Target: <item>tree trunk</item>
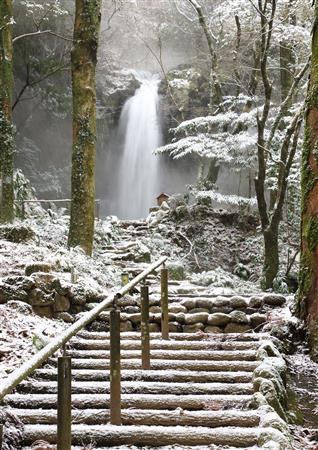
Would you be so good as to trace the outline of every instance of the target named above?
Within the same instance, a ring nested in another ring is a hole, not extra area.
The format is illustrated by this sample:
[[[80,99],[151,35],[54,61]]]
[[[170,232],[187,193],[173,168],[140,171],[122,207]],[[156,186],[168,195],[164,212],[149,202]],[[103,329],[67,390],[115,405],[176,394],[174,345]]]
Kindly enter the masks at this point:
[[[281,100],[283,103],[289,93],[289,92],[294,80],[294,71],[293,67],[295,64],[295,60],[293,50],[293,46],[288,39],[283,39],[280,43],[280,69],[281,91]],[[293,12],[294,0],[290,0],[286,6],[286,10],[285,15],[281,18],[290,25],[296,25],[296,16]],[[291,97],[286,105],[284,112],[284,116],[292,104],[292,99]]]
[[[312,356],[317,362],[318,358],[318,158],[317,154],[318,136],[318,25],[318,1],[315,4],[315,17],[312,35],[312,63],[310,81],[308,91],[306,116],[305,131],[305,138],[302,157],[302,174],[301,186],[302,192],[301,215],[301,257],[299,277],[299,286],[297,308],[299,314],[306,322],[308,328],[309,338],[309,343]]]
[[[69,246],[73,247],[78,246],[82,247],[86,254],[91,255],[93,246],[94,228],[95,184],[95,177],[94,173],[95,167],[96,137],[96,100],[95,77],[98,42],[101,14],[101,0],[76,0],[76,7],[74,31],[74,46],[72,52],[72,77],[73,99],[73,145],[72,168],[72,196],[71,215],[69,235]]]
[[[13,158],[14,148],[12,118],[12,102],[13,80],[12,64],[13,54],[11,22],[12,16],[12,0],[1,0],[0,5],[0,153],[0,166],[2,181],[2,186],[0,210],[0,218],[1,222],[12,222],[14,218],[14,200],[13,177]]]
[[[194,7],[198,16],[199,23],[204,33],[207,43],[209,51],[210,63],[209,90],[209,113],[212,114],[214,113],[214,106],[221,111],[224,111],[223,104],[223,97],[221,84],[217,73],[218,69],[218,60],[216,52],[214,47],[212,34],[209,28],[208,22],[206,17],[203,12],[202,7],[196,0],[188,0],[190,4]]]
[[[263,273],[264,281],[262,284],[262,288],[268,289],[273,287],[273,282],[277,275],[279,268],[279,261],[278,238],[278,228],[269,227],[263,231],[264,243],[264,262]]]

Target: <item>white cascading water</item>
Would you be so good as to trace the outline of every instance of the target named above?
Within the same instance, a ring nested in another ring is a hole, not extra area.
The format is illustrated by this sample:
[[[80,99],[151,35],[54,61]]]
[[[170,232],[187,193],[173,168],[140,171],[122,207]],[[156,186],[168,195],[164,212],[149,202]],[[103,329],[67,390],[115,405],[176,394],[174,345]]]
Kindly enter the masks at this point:
[[[159,111],[159,100],[158,89],[160,80],[157,76],[143,72],[139,72],[134,75],[142,85],[136,91],[134,96],[127,100],[123,108],[120,119],[120,129],[124,131],[124,147],[119,169],[118,209],[120,218],[129,219],[139,219],[147,216],[150,207],[154,205],[156,197],[160,194],[159,190],[159,158],[152,152],[162,144],[162,134]]]

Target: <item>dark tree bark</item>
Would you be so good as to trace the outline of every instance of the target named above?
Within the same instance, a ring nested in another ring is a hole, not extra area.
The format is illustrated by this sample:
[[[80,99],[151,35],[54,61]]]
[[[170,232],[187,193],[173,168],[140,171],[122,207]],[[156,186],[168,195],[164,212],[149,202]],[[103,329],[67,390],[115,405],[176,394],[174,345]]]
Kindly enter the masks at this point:
[[[0,5],[0,165],[2,181],[0,212],[0,218],[1,222],[12,222],[14,218],[14,202],[13,169],[14,147],[12,119],[12,103],[13,81],[13,55],[11,22],[12,18],[12,0],[1,0]]]
[[[318,1],[315,4],[315,13],[313,30],[312,35],[312,61],[311,72],[306,105],[305,138],[302,157],[302,174],[301,186],[302,192],[301,215],[301,257],[299,277],[298,306],[298,313],[306,322],[309,335],[309,342],[311,353],[314,359],[318,362],[318,155],[317,151],[318,145]]]
[[[281,92],[281,100],[283,103],[286,98],[293,83],[294,78],[293,67],[295,63],[295,59],[294,55],[293,46],[288,39],[283,39],[280,43],[280,70]],[[285,17],[283,17],[283,20],[291,25],[296,25],[296,18],[292,11],[294,0],[289,0],[286,10]],[[292,97],[287,103],[285,107],[285,114],[292,104]]]
[[[292,119],[290,125],[286,128],[284,138],[280,148],[278,159],[274,159],[272,150],[273,138],[283,117],[287,102],[289,102],[308,68],[308,62],[295,78],[284,101],[280,106],[270,131],[269,138],[265,139],[265,132],[271,107],[272,87],[268,72],[268,56],[270,48],[276,7],[276,0],[272,0],[270,4],[265,0],[258,0],[258,9],[260,13],[261,29],[261,50],[260,69],[265,99],[262,113],[257,116],[257,125],[258,129],[257,142],[258,172],[255,181],[255,189],[264,240],[264,262],[262,287],[266,289],[272,288],[279,269],[279,249],[278,242],[279,226],[282,219],[282,213],[285,200],[288,182],[288,178],[297,147],[300,129],[303,118],[303,110],[298,111]],[[277,182],[277,190],[272,208],[267,204],[266,191],[267,166],[269,157],[277,164],[276,176]]]
[[[76,8],[74,30],[74,46],[72,52],[72,77],[73,99],[73,144],[72,167],[72,196],[71,215],[69,235],[69,246],[73,247],[78,246],[82,247],[86,254],[91,255],[93,246],[94,228],[95,186],[95,177],[94,173],[95,167],[96,137],[96,99],[95,76],[101,14],[101,0],[76,0]]]

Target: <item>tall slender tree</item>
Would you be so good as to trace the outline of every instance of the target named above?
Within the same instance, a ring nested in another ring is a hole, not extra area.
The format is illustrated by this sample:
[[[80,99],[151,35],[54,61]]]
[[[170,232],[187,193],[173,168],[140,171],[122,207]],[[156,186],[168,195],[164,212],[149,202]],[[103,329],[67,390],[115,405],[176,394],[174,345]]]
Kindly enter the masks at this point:
[[[73,143],[72,166],[72,199],[69,238],[69,246],[73,247],[78,246],[82,247],[86,254],[91,255],[93,246],[94,228],[95,182],[95,177],[94,173],[95,165],[96,139],[96,98],[95,77],[101,15],[101,0],[76,0],[76,6],[74,30],[74,41],[72,53],[72,78],[73,100]]]
[[[305,138],[302,157],[302,176],[301,185],[302,193],[301,216],[301,257],[299,281],[298,304],[298,311],[300,316],[306,321],[309,334],[309,340],[312,356],[318,361],[318,151],[317,153],[318,145],[318,3],[316,0],[315,5],[315,10],[314,23],[312,33],[312,59],[310,80],[308,89],[305,130]]]
[[[0,212],[0,218],[1,222],[12,222],[14,218],[14,200],[13,177],[13,159],[14,147],[12,117],[13,70],[12,22],[13,24],[12,13],[12,0],[1,0],[0,5],[0,165],[2,182]]]

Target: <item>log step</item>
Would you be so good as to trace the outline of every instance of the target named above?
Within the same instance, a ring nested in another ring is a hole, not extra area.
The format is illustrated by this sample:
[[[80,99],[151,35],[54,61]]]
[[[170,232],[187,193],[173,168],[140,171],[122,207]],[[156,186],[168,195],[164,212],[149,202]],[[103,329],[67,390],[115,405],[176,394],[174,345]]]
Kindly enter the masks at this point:
[[[175,341],[171,340],[167,341],[163,341],[158,339],[153,339],[150,345],[151,350],[227,350],[258,350],[260,343],[257,341],[237,341],[231,342],[223,341],[211,341],[207,340],[201,341]],[[71,348],[82,350],[110,350],[110,343],[101,339],[91,340],[77,338],[71,340]],[[141,342],[136,340],[121,340],[121,350],[141,350]]]
[[[237,342],[235,341],[244,342],[260,342],[265,339],[271,339],[271,336],[267,333],[255,333],[251,332],[247,333],[238,333],[216,334],[207,334],[200,332],[196,333],[170,333],[169,335],[171,340],[178,341],[193,341],[216,342],[224,341],[229,342]],[[87,340],[95,339],[109,340],[110,336],[109,332],[94,332],[85,330],[78,333],[77,337]],[[140,340],[140,333],[132,332],[121,332],[121,339],[126,340]],[[151,340],[157,340],[161,339],[161,333],[155,332],[151,334]]]
[[[163,382],[151,382],[129,381],[123,381],[121,385],[122,387],[122,393],[129,394],[158,394],[166,392],[176,395],[227,394],[253,394],[253,383],[195,383],[187,382],[183,383]],[[110,383],[98,381],[91,382],[83,381],[72,382],[72,393],[106,394],[110,393]],[[51,381],[44,382],[32,381],[27,381],[20,384],[18,391],[24,393],[53,394],[57,394],[57,382]]]
[[[173,370],[166,371],[154,370],[143,371],[141,370],[122,370],[121,375],[122,381],[136,380],[141,381],[165,382],[169,381],[174,382],[199,382],[197,383],[210,382],[239,383],[247,383],[252,381],[252,371],[247,372],[241,371],[224,372],[220,371],[216,372],[210,371],[211,372],[199,371],[201,372],[182,370],[183,371]],[[74,369],[72,372],[72,376],[73,380],[84,381],[109,381],[109,371],[97,370]],[[43,368],[36,371],[34,378],[40,380],[57,380],[57,369],[47,369]]]
[[[199,370],[208,371],[254,371],[259,364],[259,361],[239,361],[241,360],[231,361],[224,360],[216,361],[196,361],[188,360],[184,361],[174,360],[151,360],[151,368],[154,370],[174,369],[181,370],[183,369],[188,370],[201,371]],[[94,369],[109,370],[110,366],[109,361],[102,359],[93,359],[75,358],[71,360],[73,369]],[[124,360],[122,362],[122,369],[140,369],[141,365],[141,359]],[[50,364],[55,365],[57,364],[57,360],[53,359],[49,359]]]
[[[166,395],[140,394],[131,395],[127,394],[122,394],[122,409],[130,408],[141,409],[167,409],[172,410],[179,408],[190,410],[201,410],[236,409],[249,408],[254,406],[253,395],[177,395],[164,394]],[[47,409],[56,408],[57,402],[57,394],[10,394],[5,397],[5,404],[15,408],[30,409],[42,408]],[[74,394],[72,397],[72,403],[73,407],[79,409],[96,408],[100,409],[109,408],[110,398],[109,394]]]
[[[134,446],[130,445],[128,450],[151,450],[168,450],[212,450],[212,446],[196,446],[176,445],[170,446],[172,445],[166,446],[155,447],[143,446]],[[127,446],[122,446],[98,447],[98,450],[127,450]],[[226,446],[226,450],[246,450],[246,447],[242,448],[243,447],[234,447]],[[45,446],[45,450],[56,450],[56,446],[48,444]],[[213,445],[213,450],[225,450],[224,446]],[[72,446],[70,450],[84,450],[82,446]],[[258,446],[248,447],[248,450],[262,450],[262,448]],[[32,447],[23,447],[22,450],[35,450],[33,445]]]
[[[235,360],[246,361],[255,361],[256,357],[256,350],[184,350],[181,352],[178,350],[168,350],[151,350],[151,360],[166,360],[170,359],[175,360],[181,360],[185,361],[189,360],[200,361],[202,360],[207,361],[231,361]],[[102,359],[110,359],[110,352],[102,350],[70,350],[66,353],[73,358]],[[126,350],[121,352],[121,358],[130,360],[135,359],[141,359],[141,351],[137,350]]]
[[[237,410],[215,411],[183,411],[177,410],[173,411],[167,410],[122,410],[122,419],[123,425],[158,425],[167,426],[171,425],[202,426],[212,428],[221,426],[226,427],[239,426],[244,428],[258,426],[260,417],[256,411],[243,411]],[[56,424],[57,420],[57,414],[56,410],[45,410],[13,409],[9,411],[14,415],[18,416],[25,424]],[[72,410],[72,419],[74,424],[86,424],[90,425],[99,424],[107,424],[110,419],[110,412],[106,409],[89,409],[85,410]]]
[[[182,445],[225,445],[239,446],[245,448],[251,447],[257,444],[261,434],[268,432],[272,432],[272,429],[260,428],[245,429],[234,427],[229,428],[225,427],[219,428],[172,426],[168,427],[158,426],[129,426],[97,425],[91,426],[78,424],[73,426],[72,432],[73,444],[88,444],[93,442],[97,446],[104,445],[108,446],[119,445],[135,445],[139,446],[146,445],[150,446],[155,442],[157,446],[169,445],[173,444]],[[29,445],[36,440],[41,439],[50,443],[56,443],[56,427],[53,425],[27,425],[24,430],[25,440],[25,444]]]

